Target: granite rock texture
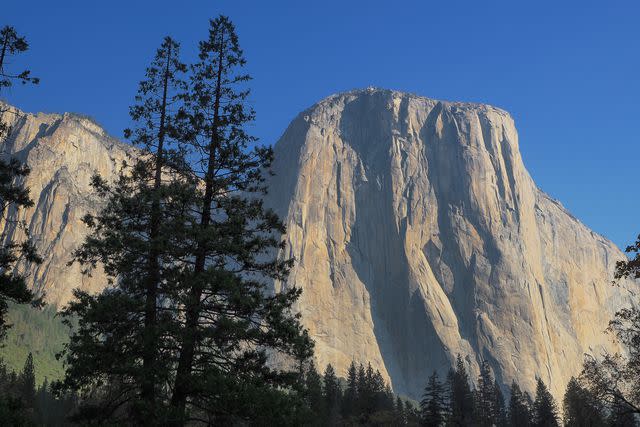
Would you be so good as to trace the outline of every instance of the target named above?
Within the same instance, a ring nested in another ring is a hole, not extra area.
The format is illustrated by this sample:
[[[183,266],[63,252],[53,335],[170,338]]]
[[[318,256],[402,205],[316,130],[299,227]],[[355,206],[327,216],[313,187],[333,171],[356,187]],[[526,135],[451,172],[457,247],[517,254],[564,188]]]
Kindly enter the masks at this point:
[[[284,255],[298,260],[288,280],[278,287],[299,286],[304,289],[299,305],[305,323],[316,342],[316,358],[320,368],[330,362],[342,376],[352,360],[369,361],[390,379],[395,390],[418,397],[429,374],[435,369],[444,375],[458,353],[462,355],[473,377],[478,374],[480,361],[488,360],[500,382],[507,387],[516,378],[526,390],[535,391],[535,378],[539,375],[559,398],[570,376],[579,373],[584,354],[614,346],[603,332],[617,308],[630,304],[639,289],[631,283],[611,284],[615,262],[625,257],[614,244],[589,229],[537,187],[522,163],[514,121],[506,111],[486,105],[437,101],[405,93],[370,88],[328,97],[295,118],[275,147],[275,162],[269,203],[284,219],[288,230]]]
[[[418,397],[428,375],[435,369],[444,375],[458,353],[463,356],[474,378],[481,360],[488,359],[498,379],[505,386],[516,378],[526,390],[535,391],[535,376],[540,376],[559,398],[569,377],[579,372],[584,354],[615,348],[603,331],[616,310],[638,298],[637,284],[610,285],[616,261],[625,257],[615,245],[586,227],[536,186],[522,163],[514,121],[506,112],[488,105],[442,102],[404,93],[370,88],[331,96],[298,115],[275,146],[276,159],[267,202],[282,216],[288,229],[284,256],[297,259],[287,283],[276,283],[276,289],[295,285],[304,288],[298,307],[316,345],[316,359],[321,370],[330,362],[342,376],[352,360],[370,362],[388,378],[396,391]],[[116,174],[122,162],[136,155],[136,150],[111,137],[92,120],[75,114],[27,114],[15,110],[7,116],[14,128],[2,151],[27,163],[33,171],[25,180],[36,206],[10,215],[26,222],[45,262],[30,270],[30,285],[58,307],[69,301],[75,286],[97,292],[107,284],[99,270],[91,277],[83,276],[78,265],[68,266],[73,251],[81,244],[88,230],[80,220],[86,212],[95,212],[101,205],[90,186],[90,178],[96,172],[109,179]],[[0,224],[6,238],[18,232],[12,224]]]
[[[135,149],[111,137],[90,118],[75,114],[28,114],[11,107],[2,119],[12,125],[12,132],[2,146],[2,155],[15,157],[29,166],[32,170],[25,180],[34,204],[33,208],[9,212],[10,222],[0,223],[3,239],[22,238],[23,232],[15,224],[15,220],[25,221],[31,236],[43,260],[42,264],[34,266],[19,265],[21,269],[28,269],[28,280],[35,292],[46,295],[46,301],[61,307],[72,298],[72,290],[77,287],[91,291],[101,290],[106,284],[106,278],[99,268],[90,276],[81,274],[81,268],[77,263],[68,267],[73,252],[83,242],[88,230],[81,219],[88,212],[95,213],[103,204],[89,184],[92,176],[95,172],[106,178],[115,177],[125,160],[136,153]]]

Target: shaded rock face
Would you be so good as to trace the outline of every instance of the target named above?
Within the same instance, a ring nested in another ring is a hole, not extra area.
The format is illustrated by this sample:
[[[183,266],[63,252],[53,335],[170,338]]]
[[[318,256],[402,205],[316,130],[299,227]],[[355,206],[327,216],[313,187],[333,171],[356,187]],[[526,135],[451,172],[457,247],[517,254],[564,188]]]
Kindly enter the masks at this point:
[[[396,391],[419,397],[428,375],[435,369],[444,375],[458,354],[462,354],[473,377],[477,375],[480,361],[488,359],[499,381],[506,386],[515,378],[526,389],[534,392],[536,375],[546,381],[555,395],[560,397],[570,376],[579,373],[584,354],[613,348],[610,338],[602,333],[616,310],[630,304],[638,288],[627,282],[618,287],[610,285],[616,261],[625,256],[609,241],[591,231],[535,185],[524,166],[518,147],[518,137],[512,118],[502,110],[484,105],[441,102],[398,92],[371,89],[331,96],[305,111],[293,121],[275,147],[275,164],[268,203],[282,216],[287,227],[285,256],[298,260],[287,282],[277,284],[278,288],[296,285],[304,289],[299,305],[305,323],[316,342],[316,360],[321,369],[330,362],[342,376],[352,360],[370,362],[390,379]]]
[[[95,213],[102,204],[90,185],[92,174],[97,173],[107,178],[115,176],[125,160],[134,153],[134,149],[108,136],[105,131],[91,120],[74,114],[30,114],[11,109],[2,119],[12,124],[12,131],[2,147],[3,156],[12,156],[27,164],[32,170],[23,183],[29,188],[34,207],[16,212],[9,212],[9,218],[25,222],[43,260],[42,264],[35,266],[18,266],[28,269],[28,280],[32,288],[40,294],[45,293],[47,302],[61,306],[72,298],[72,290],[77,287],[85,290],[96,291],[105,287],[106,279],[99,269],[90,277],[81,274],[81,267],[77,264],[67,266],[74,250],[83,242],[88,230],[81,220],[87,212]],[[23,233],[12,221],[0,224],[4,239],[15,237],[20,239]]]

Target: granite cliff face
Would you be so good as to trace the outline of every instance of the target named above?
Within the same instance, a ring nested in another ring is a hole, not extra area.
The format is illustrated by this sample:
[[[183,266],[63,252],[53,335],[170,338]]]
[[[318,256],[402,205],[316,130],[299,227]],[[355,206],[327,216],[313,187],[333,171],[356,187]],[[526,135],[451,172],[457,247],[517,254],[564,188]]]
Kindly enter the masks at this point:
[[[29,267],[29,283],[39,293],[44,292],[49,303],[61,306],[70,300],[75,286],[95,292],[105,286],[105,277],[99,270],[90,277],[81,274],[81,267],[77,264],[66,266],[72,257],[72,252],[83,242],[88,230],[80,219],[88,212],[96,212],[102,204],[90,186],[91,176],[96,172],[105,177],[115,176],[123,160],[136,153],[133,148],[108,136],[104,130],[88,118],[73,114],[27,114],[12,108],[2,119],[12,125],[12,131],[2,148],[3,155],[10,155],[29,165],[31,172],[24,182],[29,189],[35,207],[17,212],[10,212],[10,218],[25,222],[43,260],[43,264]],[[0,224],[3,238],[9,238],[14,235],[21,235],[22,231],[11,222]]]
[[[458,353],[463,356],[474,377],[483,358],[489,361],[501,383],[507,385],[515,378],[529,391],[535,390],[535,376],[540,376],[559,397],[569,377],[579,372],[584,352],[597,352],[612,345],[602,333],[617,308],[629,304],[637,288],[627,283],[618,288],[611,285],[615,262],[625,256],[609,241],[591,231],[536,186],[523,165],[518,146],[518,137],[512,118],[502,110],[485,105],[442,102],[393,91],[371,89],[331,96],[302,113],[292,122],[276,146],[275,175],[269,200],[288,226],[286,255],[298,260],[287,283],[278,286],[298,285],[304,289],[299,308],[315,342],[319,367],[331,362],[342,375],[352,360],[368,361],[390,377],[395,390],[419,397],[426,378],[435,368],[444,375]]]
[[[602,332],[616,310],[637,297],[638,289],[627,282],[616,288],[610,285],[615,262],[624,256],[612,243],[588,229],[537,187],[522,164],[514,122],[506,112],[486,105],[441,102],[398,92],[370,89],[331,96],[296,117],[275,147],[276,160],[267,203],[276,209],[288,226],[285,255],[298,260],[287,282],[275,284],[278,288],[295,284],[305,289],[298,307],[316,343],[316,356],[319,367],[331,362],[342,376],[352,360],[370,362],[390,379],[396,391],[418,397],[428,375],[435,369],[444,374],[457,354],[461,354],[475,377],[480,360],[488,359],[502,385],[517,379],[526,390],[533,391],[535,376],[540,376],[559,397],[569,377],[579,371],[584,354],[613,346]],[[83,277],[77,265],[67,266],[73,250],[81,244],[87,231],[80,218],[87,212],[95,212],[101,204],[88,184],[95,171],[106,177],[116,175],[120,162],[135,154],[135,149],[112,138],[91,120],[72,114],[11,114],[14,129],[3,150],[27,163],[33,170],[26,180],[36,206],[17,214],[18,219],[25,220],[45,262],[31,271],[32,288],[46,292],[48,302],[64,305],[76,286],[99,291],[106,283],[101,273]],[[16,232],[12,225],[1,224],[6,236]]]

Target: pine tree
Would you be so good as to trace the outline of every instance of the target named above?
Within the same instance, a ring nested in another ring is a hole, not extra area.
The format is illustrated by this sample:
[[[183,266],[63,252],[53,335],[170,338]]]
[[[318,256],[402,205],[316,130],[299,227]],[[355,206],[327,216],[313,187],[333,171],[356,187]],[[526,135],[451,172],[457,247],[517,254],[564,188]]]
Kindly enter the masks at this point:
[[[384,391],[379,394],[379,403],[378,407],[382,408],[382,410],[392,413],[394,409],[394,405],[395,399],[393,391],[390,384],[386,383],[385,382]],[[376,374],[380,375],[380,379],[382,380],[382,376],[380,374],[378,370]]]
[[[20,376],[21,398],[26,407],[31,408],[35,408],[36,396],[35,371],[32,352],[30,352],[27,357],[24,367]]]
[[[472,421],[473,410],[474,408],[473,395],[471,391],[469,377],[466,371],[462,357],[458,355],[456,361],[456,367],[449,372],[448,376],[449,400],[449,417],[448,424],[453,425],[469,425]]]
[[[553,397],[542,380],[543,379],[538,378],[537,383],[535,400],[533,406],[533,426],[538,427],[559,427],[557,406]]]
[[[0,341],[4,338],[7,330],[6,317],[9,302],[22,304],[32,302],[34,295],[27,287],[24,276],[17,273],[14,268],[19,261],[24,261],[28,264],[42,262],[29,238],[28,229],[24,223],[15,220],[15,214],[18,209],[32,207],[33,203],[29,196],[29,190],[23,186],[21,182],[30,172],[29,168],[13,158],[1,158],[0,163],[0,220],[7,222],[13,222],[27,237],[21,241],[16,241],[6,236],[1,236],[3,241],[0,247]],[[4,90],[12,86],[14,82],[38,84],[39,79],[32,77],[29,70],[18,72],[9,70],[10,58],[28,50],[29,46],[25,38],[18,35],[14,27],[6,26],[0,30],[0,96],[4,95]],[[10,133],[10,120],[16,120],[15,111],[6,106],[0,104],[0,142],[4,142]],[[38,305],[39,301],[35,301],[33,305]]]
[[[357,395],[355,409],[355,415],[361,415],[365,410],[366,405],[369,395],[369,390],[370,390],[364,365],[361,362],[358,367],[356,380],[357,390]]]
[[[96,401],[101,410],[90,409],[94,402],[88,398],[89,406],[80,412],[91,418],[95,416],[134,418],[138,424],[160,424],[168,411],[156,405],[157,400],[167,401],[168,395],[156,396],[172,374],[170,362],[175,358],[175,335],[180,319],[175,283],[182,277],[180,261],[184,255],[186,213],[196,202],[192,194],[196,183],[183,176],[176,176],[177,164],[181,165],[179,145],[175,138],[175,105],[183,86],[180,77],[186,67],[178,59],[179,45],[168,36],[163,41],[146,73],[146,79],[140,83],[135,105],[130,109],[131,118],[140,125],[133,131],[128,130],[124,133],[144,150],[132,166],[125,164],[116,182],[108,183],[99,176],[93,177],[93,185],[98,195],[107,200],[107,205],[99,214],[85,216],[84,221],[92,231],[75,255],[75,260],[84,265],[87,274],[100,262],[113,285],[97,296],[76,290],[75,298],[62,313],[68,318],[78,318],[78,326],[65,350],[67,367],[65,382],[56,388],[95,394],[96,389],[108,395]]]
[[[39,79],[31,76],[30,70],[16,71],[7,70],[7,66],[11,63],[11,57],[25,52],[29,49],[29,45],[24,36],[19,36],[14,27],[6,26],[0,29],[0,95],[6,89],[11,87],[15,81],[24,85],[25,83],[39,84]],[[0,141],[10,133],[10,127],[8,123],[4,121],[5,114],[11,114],[9,108],[5,107],[0,107]]]
[[[347,376],[347,386],[345,391],[343,404],[342,407],[342,413],[344,418],[346,419],[354,415],[355,415],[358,396],[358,389],[357,370],[356,366],[355,361],[352,361],[348,369]]]
[[[0,420],[4,421],[10,425],[14,424],[19,425],[24,418],[24,406],[20,397],[20,386],[18,383],[18,379],[14,372],[10,372],[2,360],[0,360]]]
[[[496,423],[494,407],[495,390],[494,385],[494,380],[492,377],[490,367],[486,360],[480,364],[480,374],[478,378],[478,388],[476,392],[474,401],[475,405],[475,417],[478,424],[483,427],[491,426]]]
[[[165,296],[159,294],[163,273],[160,259],[166,242],[161,234],[161,228],[163,217],[162,209],[163,189],[163,176],[167,168],[175,170],[184,161],[180,152],[176,153],[175,146],[168,147],[167,142],[175,133],[172,107],[177,101],[176,91],[185,89],[181,78],[187,67],[179,59],[179,44],[169,37],[165,37],[151,65],[146,72],[147,79],[141,82],[136,100],[139,103],[130,109],[131,118],[142,125],[133,132],[125,130],[125,135],[134,136],[134,143],[142,145],[151,156],[139,160],[141,168],[153,170],[153,177],[148,226],[147,271],[143,280],[145,285],[144,296],[144,319],[141,382],[141,397],[146,407],[142,416],[146,419],[156,413],[156,390],[159,385],[157,358],[159,354],[158,334],[163,332],[158,329],[158,301]]]
[[[508,425],[512,427],[527,427],[531,425],[531,414],[530,407],[526,398],[519,386],[514,380],[511,385],[508,415]]]
[[[305,382],[304,393],[304,397],[308,406],[311,410],[312,414],[310,424],[315,425],[324,425],[325,423],[324,401],[322,385],[322,379],[316,368],[314,363],[309,363],[304,376]]]
[[[429,427],[440,427],[444,422],[446,413],[445,404],[445,394],[444,385],[439,381],[437,373],[435,370],[429,378],[420,403],[421,421],[421,425]]]
[[[563,401],[563,415],[564,425],[567,427],[589,426],[596,427],[605,425],[602,405],[588,390],[582,387],[576,379],[572,377],[568,382]]]
[[[395,409],[395,417],[397,421],[397,425],[402,426],[406,425],[407,420],[406,419],[405,406],[403,400],[399,397],[401,396],[397,396],[394,411]]]
[[[324,386],[324,394],[326,417],[329,425],[333,426],[338,425],[340,418],[340,403],[342,399],[342,393],[339,382],[334,369],[331,364],[328,364],[325,370],[323,378]]]
[[[378,412],[383,411],[391,413],[393,408],[393,397],[389,398],[390,393],[392,395],[390,388],[386,383],[378,369],[374,371],[370,363],[368,363],[367,374],[367,381],[369,385],[369,401],[366,406],[366,410],[373,412]]]
[[[232,24],[224,16],[211,22],[210,39],[200,44],[200,62],[192,66],[189,86],[182,91],[176,74],[182,68],[177,59],[177,43],[165,40],[141,87],[132,115],[142,126],[128,134],[145,147],[147,155],[119,176],[113,185],[95,177],[94,188],[109,201],[102,213],[85,221],[95,230],[75,257],[90,268],[100,262],[115,285],[95,296],[79,292],[64,313],[78,317],[78,327],[66,349],[67,374],[62,389],[77,389],[99,399],[87,399],[79,417],[116,420],[133,419],[139,424],[182,425],[193,416],[217,424],[231,424],[246,420],[270,424],[300,419],[304,412],[295,372],[278,369],[267,363],[268,354],[301,362],[311,355],[312,344],[290,307],[301,292],[296,287],[277,294],[267,292],[272,281],[284,279],[292,262],[271,258],[281,246],[280,235],[285,229],[275,215],[262,207],[263,169],[268,168],[272,155],[270,149],[247,147],[255,141],[242,128],[254,115],[243,105],[248,92],[237,87],[248,78],[233,71],[245,63]],[[175,115],[174,103],[184,103]]]
[[[274,212],[264,209],[261,196],[265,190],[263,171],[270,166],[273,154],[270,148],[258,147],[250,149],[256,140],[245,132],[245,126],[253,120],[254,112],[245,104],[249,93],[245,85],[250,77],[240,72],[245,63],[234,26],[228,18],[221,16],[210,22],[209,36],[199,45],[199,61],[191,67],[191,76],[185,97],[183,140],[191,144],[189,175],[197,177],[199,184],[194,191],[197,210],[188,223],[193,225],[185,240],[192,244],[185,258],[193,261],[185,265],[178,290],[184,310],[184,321],[177,335],[179,352],[170,401],[176,425],[184,425],[190,409],[202,411],[216,424],[233,412],[242,417],[254,408],[243,396],[232,393],[220,394],[220,382],[232,389],[250,384],[271,393],[282,387],[288,388],[295,384],[295,373],[272,369],[267,362],[267,352],[284,354],[297,360],[304,360],[311,355],[312,344],[291,308],[301,291],[293,286],[274,295],[267,292],[273,280],[284,280],[292,264],[291,260],[274,259],[272,254],[283,246],[280,235],[286,230]]]
[[[49,386],[47,378],[45,377],[43,384],[37,389],[35,397],[35,403],[36,410],[34,418],[37,424],[43,425],[47,425],[47,416],[55,409],[51,407],[49,397],[48,390]]]
[[[496,380],[493,387],[493,418],[495,422],[496,427],[503,427],[507,425],[507,414],[506,414],[504,397],[500,386]]]

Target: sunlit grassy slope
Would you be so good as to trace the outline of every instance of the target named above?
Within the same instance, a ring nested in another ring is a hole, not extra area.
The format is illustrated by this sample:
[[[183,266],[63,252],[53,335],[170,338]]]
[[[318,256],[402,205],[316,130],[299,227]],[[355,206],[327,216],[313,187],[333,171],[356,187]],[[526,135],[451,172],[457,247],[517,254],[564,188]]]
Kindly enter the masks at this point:
[[[41,383],[45,377],[50,381],[61,378],[64,371],[61,361],[56,360],[55,354],[62,350],[63,344],[68,341],[70,331],[68,327],[62,323],[61,317],[56,315],[56,308],[51,305],[39,310],[27,305],[19,305],[11,304],[8,317],[9,323],[13,325],[9,330],[5,341],[1,344],[0,357],[11,370],[21,371],[30,350],[33,354],[37,384]]]

